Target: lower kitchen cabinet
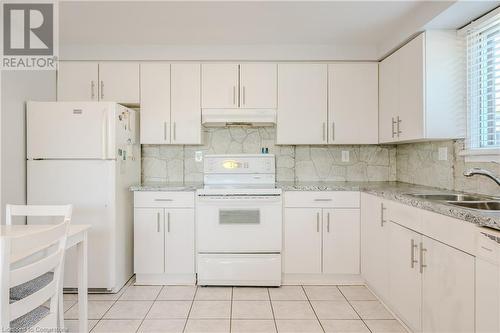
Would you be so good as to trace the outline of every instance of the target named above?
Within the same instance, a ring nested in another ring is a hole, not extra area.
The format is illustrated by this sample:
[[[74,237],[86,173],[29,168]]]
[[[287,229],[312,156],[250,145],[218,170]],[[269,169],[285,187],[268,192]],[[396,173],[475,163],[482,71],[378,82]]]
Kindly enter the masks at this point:
[[[172,192],[162,193],[157,196],[152,192],[135,192],[134,221],[134,271],[136,275],[136,284],[149,284],[153,285],[166,284],[195,284],[195,246],[194,242],[195,232],[194,198],[193,193],[178,193]]]

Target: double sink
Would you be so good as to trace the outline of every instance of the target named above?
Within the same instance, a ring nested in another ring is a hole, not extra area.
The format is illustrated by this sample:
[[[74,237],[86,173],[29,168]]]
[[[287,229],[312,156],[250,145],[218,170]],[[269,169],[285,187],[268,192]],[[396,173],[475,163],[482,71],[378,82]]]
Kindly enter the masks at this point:
[[[500,212],[500,198],[488,196],[479,195],[457,194],[446,194],[406,194],[408,195],[417,198],[433,201],[443,202],[448,204],[465,208],[484,211]]]

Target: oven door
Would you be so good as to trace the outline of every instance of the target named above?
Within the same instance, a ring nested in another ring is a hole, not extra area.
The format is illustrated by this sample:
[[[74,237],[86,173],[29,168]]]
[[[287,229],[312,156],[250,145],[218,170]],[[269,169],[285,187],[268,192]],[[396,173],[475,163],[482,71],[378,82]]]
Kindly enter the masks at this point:
[[[197,253],[281,253],[282,229],[282,200],[280,195],[234,196],[208,196],[198,195],[197,200]]]

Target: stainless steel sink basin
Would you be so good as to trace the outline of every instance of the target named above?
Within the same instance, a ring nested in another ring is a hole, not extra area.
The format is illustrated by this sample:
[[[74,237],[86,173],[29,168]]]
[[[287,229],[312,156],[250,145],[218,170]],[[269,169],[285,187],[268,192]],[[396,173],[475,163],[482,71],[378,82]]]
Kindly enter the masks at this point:
[[[500,211],[500,201],[480,201],[472,202],[463,201],[459,202],[449,202],[450,204],[466,208],[479,210],[488,211]]]
[[[479,201],[483,201],[492,200],[496,199],[486,196],[475,195],[459,194],[451,194],[444,193],[440,194],[409,194],[407,195],[422,199],[431,200],[441,201],[454,202],[458,202]]]

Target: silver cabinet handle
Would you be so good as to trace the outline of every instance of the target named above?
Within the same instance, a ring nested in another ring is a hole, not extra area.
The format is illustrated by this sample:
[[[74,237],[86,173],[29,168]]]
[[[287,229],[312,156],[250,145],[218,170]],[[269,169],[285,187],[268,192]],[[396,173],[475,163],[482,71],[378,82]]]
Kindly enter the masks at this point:
[[[163,135],[164,133],[164,141],[168,140],[167,139],[167,123],[165,120],[164,124],[164,128],[163,133],[164,131]]]
[[[392,138],[394,138],[397,133],[396,131],[395,133],[395,126],[397,123],[394,119],[394,117],[392,117]]]
[[[245,105],[246,101],[246,88],[244,85],[242,88],[242,105]]]
[[[400,125],[402,121],[398,115],[397,118],[397,135],[399,139],[400,135],[401,133],[402,135],[402,131],[400,129]]]
[[[326,141],[326,125],[323,121],[322,128],[322,133],[323,141]]]
[[[167,232],[170,233],[170,212],[167,212]]]
[[[381,222],[380,220],[381,224],[381,227],[383,227],[386,222],[387,222],[384,217],[384,212],[387,208],[385,207],[383,203],[382,202],[380,206],[381,210],[380,208]]]
[[[233,105],[236,105],[236,86],[233,86]]]
[[[424,262],[424,258],[425,252],[428,250],[423,247],[423,244],[424,243],[420,242],[420,273],[423,274],[425,266],[426,268],[427,266]]]
[[[317,211],[317,220],[316,218],[317,222],[316,220],[317,224],[317,232],[319,233],[320,230],[319,229],[320,215],[319,211],[318,213]]]
[[[314,201],[319,202],[328,202],[333,200],[330,198],[317,198],[315,199],[314,200]]]
[[[169,202],[173,201],[173,199],[165,198],[155,198],[154,201],[165,202]]]
[[[104,84],[102,79],[100,82],[100,96],[101,100],[104,99]]]
[[[176,122],[173,122],[173,139],[175,142],[176,138]]]
[[[415,251],[417,248],[418,247],[414,240],[415,239],[411,239],[410,246],[411,244],[410,252],[411,250],[411,260],[410,267],[413,268],[415,267],[415,263],[418,263],[418,260],[415,259]]]
[[[328,211],[327,216],[327,231],[329,234],[330,230],[330,214]]]
[[[91,80],[91,100],[94,100],[95,96],[95,84],[94,80]]]
[[[335,139],[335,124],[336,123],[332,122],[332,133],[331,137],[332,139],[332,143]]]
[[[158,212],[157,215],[157,232],[160,232],[160,212]]]

